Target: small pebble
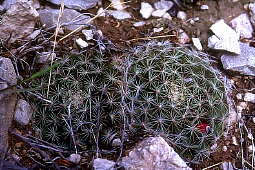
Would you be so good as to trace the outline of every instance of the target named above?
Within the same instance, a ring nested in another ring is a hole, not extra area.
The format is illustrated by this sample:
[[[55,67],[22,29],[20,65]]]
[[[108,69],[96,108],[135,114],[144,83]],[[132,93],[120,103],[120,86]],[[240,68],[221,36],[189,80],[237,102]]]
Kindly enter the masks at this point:
[[[166,10],[156,10],[152,12],[152,16],[155,17],[163,17],[166,12]]]
[[[238,145],[237,138],[234,136],[232,136],[232,144],[236,145],[237,147]]]
[[[136,22],[133,24],[135,27],[139,27],[145,25],[145,22],[143,21],[138,21],[140,22]]]
[[[238,100],[242,100],[242,94],[240,93],[239,92],[236,96],[236,97]]]
[[[255,103],[255,94],[251,93],[247,92],[249,93],[245,93],[244,97],[244,101],[248,102]]]
[[[179,11],[177,14],[177,18],[183,21],[185,21],[187,18],[187,14],[183,11]]]
[[[78,39],[76,39],[76,43],[82,48],[85,48],[89,46],[89,44],[85,41],[80,38]]]
[[[121,139],[119,138],[117,138],[112,141],[112,146],[118,147],[116,146],[121,146]]]
[[[83,35],[85,36],[86,40],[88,40],[88,41],[93,39],[93,31],[91,30],[82,30]]]
[[[78,154],[71,154],[68,158],[69,161],[76,164],[80,164],[79,163],[81,159],[81,156]]]
[[[209,8],[209,6],[207,5],[201,5],[200,9],[203,10],[208,10]]]
[[[172,20],[172,18],[170,14],[168,13],[166,13],[161,17],[167,19]]]
[[[250,152],[254,152],[255,147],[253,146],[255,145],[252,145],[248,146],[248,151]]]
[[[255,117],[253,117],[252,120],[255,125]]]
[[[253,135],[250,133],[248,133],[247,137],[251,140],[253,140]]]
[[[141,5],[140,14],[141,14],[143,18],[147,19],[151,17],[149,16],[151,16],[153,11],[154,11],[154,8],[148,3],[142,2]]]
[[[227,148],[227,147],[228,146],[223,146],[222,149],[225,153],[228,149]]]
[[[156,33],[163,31],[165,29],[162,27],[158,28],[153,28],[153,32]]]
[[[193,45],[198,49],[196,50],[202,51],[203,49],[202,45],[199,39],[200,38],[192,38]]]

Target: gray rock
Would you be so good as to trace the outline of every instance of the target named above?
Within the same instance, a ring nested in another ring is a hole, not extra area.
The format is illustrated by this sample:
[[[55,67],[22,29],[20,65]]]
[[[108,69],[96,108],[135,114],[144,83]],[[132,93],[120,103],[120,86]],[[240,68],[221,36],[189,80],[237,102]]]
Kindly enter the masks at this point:
[[[32,114],[32,108],[29,103],[22,99],[19,99],[17,103],[14,117],[15,121],[22,125],[28,125],[29,122],[31,118]]]
[[[64,9],[63,15],[62,16],[60,20],[60,24],[65,25],[63,26],[66,31],[72,31],[76,29],[82,25],[87,24],[89,23],[87,23],[90,18],[90,17],[74,10],[70,9]],[[40,20],[43,25],[46,25],[44,26],[49,29],[55,27],[57,23],[59,12],[59,10],[57,9],[44,9],[39,11]]]
[[[234,170],[233,166],[231,162],[223,162],[221,166],[222,168],[222,170]]]
[[[154,6],[156,10],[164,10],[168,11],[169,10],[173,7],[174,3],[171,1],[161,0],[159,1],[154,3]]]
[[[17,0],[4,0],[3,4],[2,5],[4,9],[8,10],[11,6],[12,4],[16,3]]]
[[[165,140],[161,137],[150,137],[141,142],[138,146],[131,151],[130,150],[129,156],[122,158],[120,165],[129,170],[138,170],[142,169],[151,170],[188,170],[192,169],[187,166],[187,165],[174,150],[173,148],[169,146]]]
[[[127,11],[121,10],[108,10],[107,13],[112,16],[116,19],[121,20],[128,19],[132,17]]]
[[[241,50],[241,54],[239,55],[237,55],[225,54],[221,56],[221,61],[223,65],[224,69],[234,71],[240,72],[241,74],[255,76],[255,48],[249,46],[249,45],[244,43],[240,43]]]
[[[51,61],[53,57],[53,61],[56,57],[56,53],[48,52],[41,52],[43,53],[38,53],[37,57],[36,58],[36,63],[42,64],[46,64],[51,62]]]
[[[248,7],[250,18],[250,20],[254,28],[255,26],[255,3],[250,3],[249,2]]]
[[[179,11],[177,14],[177,18],[183,21],[185,21],[187,18],[187,14],[183,11]]]
[[[5,9],[1,4],[0,6],[0,14],[2,14],[5,10]]]
[[[79,10],[86,10],[92,8],[96,6],[98,2],[102,1],[100,0],[63,0],[65,6],[68,8]],[[60,5],[62,0],[47,0],[47,1],[57,5]]]
[[[33,32],[37,17],[39,16],[38,12],[33,8],[32,3],[31,1],[27,0],[17,0],[15,4],[11,5],[11,6],[3,16],[2,21],[0,25],[0,37],[5,40],[9,39],[8,43],[12,43],[19,39],[23,39],[23,38],[28,36],[29,35]]]
[[[210,30],[216,35],[214,35],[208,39],[208,47],[217,50],[221,50],[226,51],[237,54],[240,54],[239,37],[239,35],[229,26],[223,21],[225,20],[218,20],[217,22],[210,27]]]
[[[86,39],[86,40],[90,41],[88,40],[92,40],[94,35],[93,30],[82,30],[82,32]]]
[[[245,93],[244,97],[244,101],[248,102],[255,103],[255,94],[254,93],[250,93],[248,92],[246,93]]]
[[[15,89],[14,87],[7,90],[5,91],[0,93],[0,159],[3,159],[7,150],[8,144],[8,130],[11,125],[11,123],[13,119],[17,97],[16,93],[12,93]],[[0,90],[2,90],[10,86],[17,84],[17,80],[15,71],[12,63],[10,59],[6,58],[0,57]]]
[[[142,21],[138,21],[140,22],[135,22],[133,25],[136,27],[140,27],[146,24],[146,22]]]
[[[117,138],[112,141],[112,146],[117,147],[117,146],[121,146],[121,142],[122,143],[120,138]]]
[[[201,5],[200,9],[203,10],[208,10],[209,8],[209,6],[207,5]]]
[[[240,36],[242,38],[252,38],[253,31],[254,31],[251,23],[249,19],[249,16],[245,13],[243,14],[242,14],[232,20],[231,19],[230,25]]]
[[[26,39],[31,40],[35,39],[41,32],[41,30],[36,30],[28,36],[27,35]]]
[[[80,164],[79,163],[81,159],[81,155],[77,154],[71,154],[68,158],[69,161],[76,164]]]
[[[110,161],[106,159],[104,159],[98,158],[94,160],[93,163],[93,168],[96,170],[114,170],[115,162],[111,161]]]
[[[168,11],[164,10],[159,10],[161,9],[157,10],[156,10],[152,12],[152,16],[155,17],[163,17],[166,13]]]

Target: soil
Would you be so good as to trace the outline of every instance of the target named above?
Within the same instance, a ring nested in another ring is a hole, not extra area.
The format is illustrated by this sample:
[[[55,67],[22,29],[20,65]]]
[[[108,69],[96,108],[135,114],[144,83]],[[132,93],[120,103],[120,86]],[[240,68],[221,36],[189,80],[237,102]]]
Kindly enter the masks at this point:
[[[206,52],[216,57],[214,52],[210,51],[206,48],[207,40],[210,34],[209,27],[219,19],[224,19],[227,23],[232,19],[240,14],[245,12],[243,6],[251,0],[240,0],[236,2],[232,0],[219,0],[198,1],[197,4],[189,5],[188,8],[183,9],[175,5],[175,8],[168,12],[173,15],[173,20],[151,18],[147,20],[143,19],[139,13],[141,0],[135,0],[127,4],[127,11],[131,13],[134,18],[122,21],[118,21],[112,17],[100,17],[95,19],[93,23],[96,27],[102,31],[105,38],[111,41],[120,52],[142,43],[155,39],[160,41],[167,40],[179,44],[178,39],[178,30],[183,29],[191,37],[199,37]],[[244,168],[244,164],[246,167],[251,168],[248,163],[244,163],[240,156],[241,152],[244,151],[244,160],[251,163],[251,158],[247,148],[252,142],[248,137],[247,130],[255,136],[255,124],[253,121],[255,114],[255,104],[249,103],[247,107],[242,114],[242,124],[238,123],[231,127],[229,133],[221,138],[217,143],[217,148],[215,152],[211,154],[210,158],[198,165],[190,165],[195,169],[201,169],[205,168],[212,169],[219,169],[222,162],[232,162],[236,168]],[[41,169],[45,169],[39,164],[45,164],[48,160],[42,160],[44,153],[37,154],[33,147],[29,145],[15,135],[10,135],[9,141],[12,154],[17,154],[21,159],[14,162],[19,162],[26,167],[34,167],[36,163]],[[22,78],[30,77],[32,72],[35,72],[43,66],[34,65],[34,56],[36,51],[32,50],[25,53],[23,49],[17,48],[20,45],[16,45],[7,48],[1,48],[1,56],[10,56],[10,52],[21,57],[21,59],[26,61],[29,66],[29,70],[20,60],[18,64]],[[236,98],[236,94],[240,93],[244,93],[248,91],[255,93],[255,77],[246,76],[242,76],[235,73],[223,72],[233,81],[235,86],[232,96],[235,102],[235,105],[239,105],[243,101]],[[76,34],[57,45],[56,52],[61,56],[74,51],[78,52],[79,48],[74,46],[74,39],[80,35]],[[65,159],[63,155],[50,152],[50,158],[59,157],[50,164],[54,167],[64,166],[71,169],[74,165]],[[50,39],[46,42],[45,39],[39,39],[29,43],[26,48],[28,49],[32,46],[43,47],[38,51],[48,49],[52,46]],[[177,19],[175,16],[178,10],[184,10],[187,14],[189,19],[199,17],[199,21],[192,24],[188,21],[184,22]],[[25,135],[31,133],[32,137],[35,133],[31,131],[30,125],[22,128],[18,125],[14,123],[12,129],[17,134]],[[82,167],[85,169],[91,166],[88,162],[92,159],[91,154],[85,153]],[[139,138],[134,137],[133,143],[128,144],[125,149],[125,154],[134,147],[134,143],[142,140],[141,135]],[[147,22],[144,26],[138,27],[133,26],[134,22],[143,21]],[[163,26],[164,30],[158,33],[153,33],[153,28],[158,28]],[[209,10],[200,10],[199,5],[205,4],[209,6]],[[111,159],[116,159],[116,154],[111,154],[104,157]],[[103,7],[107,7],[110,3],[107,1],[103,1]],[[95,14],[98,8],[95,8],[88,11]],[[158,0],[147,0],[150,4]],[[234,136],[237,140],[237,146],[233,141]],[[52,33],[47,34],[48,38],[52,36]],[[220,64],[218,64],[219,69],[223,71]],[[226,145],[227,150],[222,151]],[[10,155],[10,160],[14,160]]]

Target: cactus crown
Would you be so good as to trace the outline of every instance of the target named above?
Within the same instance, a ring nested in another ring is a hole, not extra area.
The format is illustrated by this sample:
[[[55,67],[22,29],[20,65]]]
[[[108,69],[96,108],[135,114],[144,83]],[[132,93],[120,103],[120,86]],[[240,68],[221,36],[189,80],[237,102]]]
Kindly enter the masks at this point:
[[[37,101],[37,106],[38,110],[34,115],[34,128],[40,132],[42,138],[54,143],[71,148],[73,145],[70,138],[72,132],[79,150],[90,147],[88,146],[96,147],[96,143],[107,145],[115,138],[127,139],[130,134],[134,134],[141,130],[149,133],[162,134],[167,138],[169,143],[184,157],[190,161],[199,161],[209,153],[209,148],[221,134],[224,130],[223,121],[227,111],[225,93],[223,82],[219,79],[217,73],[210,67],[209,63],[204,61],[197,55],[184,48],[176,47],[169,45],[149,45],[151,44],[134,49],[131,53],[123,55],[119,57],[110,57],[97,53],[72,57],[60,67],[53,72],[52,81],[49,98],[54,104],[46,104],[41,101]],[[47,76],[33,84],[37,86],[46,87],[47,81]],[[45,87],[40,92],[43,96],[47,92]]]

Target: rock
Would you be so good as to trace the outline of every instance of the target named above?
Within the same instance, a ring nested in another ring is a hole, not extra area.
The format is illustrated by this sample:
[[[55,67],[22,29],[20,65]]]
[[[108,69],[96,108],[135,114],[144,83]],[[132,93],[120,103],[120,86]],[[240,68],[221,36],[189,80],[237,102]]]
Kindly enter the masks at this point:
[[[95,7],[100,0],[74,0],[76,1],[72,0],[63,0],[65,6],[68,8],[79,10],[85,10]],[[59,5],[60,5],[62,0],[45,0],[47,1],[54,4]]]
[[[117,138],[112,141],[112,146],[117,147],[117,146],[121,146],[121,142],[122,143],[120,138]]]
[[[79,164],[80,160],[81,160],[81,156],[78,154],[71,154],[68,158],[69,161],[75,164]]]
[[[242,100],[243,98],[241,93],[238,93],[236,96],[236,97],[238,100]]]
[[[106,159],[104,159],[98,158],[94,160],[93,163],[93,168],[96,170],[114,170],[115,162],[111,161],[110,161]]]
[[[228,150],[227,146],[223,146],[222,149],[223,152],[226,152]]]
[[[243,14],[242,14],[232,20],[231,20],[230,24],[233,29],[235,29],[235,31],[239,34],[241,38],[252,38],[253,31],[254,31],[250,21],[249,18],[249,16],[245,13]]]
[[[153,28],[153,32],[156,33],[163,31],[165,29],[162,27],[158,28]]]
[[[0,7],[0,14],[4,13],[5,9],[1,4]]]
[[[31,40],[35,39],[41,32],[41,30],[36,30],[28,36],[27,35],[26,39]]]
[[[140,14],[141,14],[143,18],[147,19],[151,16],[153,11],[154,11],[153,7],[148,3],[142,2],[141,5]]]
[[[93,39],[94,33],[93,35],[93,30],[82,30],[83,35],[85,36],[86,40],[88,40],[88,41]]]
[[[78,39],[76,39],[76,43],[82,48],[85,48],[89,46],[89,44],[85,41],[80,38]]]
[[[203,10],[208,10],[209,8],[209,6],[207,5],[201,5],[200,9]]]
[[[169,20],[172,20],[172,18],[170,14],[168,13],[166,13],[161,17]]]
[[[124,2],[123,0],[110,0],[112,4],[112,7],[116,9],[117,10],[124,10],[125,9]]]
[[[241,54],[239,55],[237,55],[225,54],[221,56],[221,61],[223,65],[224,69],[234,71],[236,71],[242,74],[247,75],[255,76],[255,49],[247,44],[243,43],[240,43],[241,50]]]
[[[155,17],[163,17],[164,15],[164,13],[165,15],[167,11],[165,10],[156,10],[152,12],[152,16]]]
[[[60,24],[65,25],[64,28],[67,31],[72,31],[76,29],[82,25],[88,24],[90,17],[88,16],[71,9],[64,9],[63,15],[62,16],[60,20]],[[55,9],[42,9],[44,10],[39,10],[39,14],[41,23],[48,29],[53,28],[55,28],[58,20],[59,12],[61,10]]]
[[[183,11],[179,11],[177,14],[177,18],[183,21],[185,21],[187,18],[187,14]]]
[[[15,4],[17,0],[4,0],[2,5],[5,10],[8,10],[11,6],[11,5]]]
[[[254,93],[250,93],[248,92],[246,93],[245,93],[244,97],[244,101],[248,102],[255,103],[255,94]]]
[[[250,20],[254,28],[255,26],[255,3],[249,3],[248,5],[248,9],[250,17]]]
[[[233,166],[231,162],[223,162],[222,165],[222,170],[234,170]]]
[[[125,169],[134,170],[143,169],[154,170],[187,170],[192,169],[187,166],[187,165],[174,150],[173,148],[169,146],[165,140],[161,137],[149,137],[143,141],[135,148],[131,151],[130,151],[128,156],[125,157],[121,159],[120,165],[124,167]]]
[[[190,39],[187,33],[184,32],[184,30],[180,29],[178,35],[179,33],[178,42],[181,44],[185,44],[190,42]]]
[[[22,99],[18,100],[15,111],[15,113],[14,117],[15,121],[22,125],[28,125],[29,122],[31,118],[32,114],[32,108],[29,103]]]
[[[146,24],[144,21],[138,21],[140,22],[135,22],[133,25],[136,27],[140,27]]]
[[[154,3],[154,6],[156,10],[163,10],[167,11],[171,9],[173,7],[174,3],[171,1],[161,0],[159,1]]]
[[[32,3],[31,1],[27,0],[17,0],[17,2],[11,6],[3,16],[2,19],[0,26],[0,35],[1,39],[6,40],[10,40],[7,42],[12,43],[29,35],[33,32],[37,17],[39,16],[37,11],[33,8]]]
[[[239,40],[239,35],[230,27],[223,21],[225,20],[218,20],[217,22],[210,27],[210,30],[216,35],[209,37],[208,42],[208,47],[217,50],[221,50],[230,52],[236,54],[240,54],[241,50],[240,51]]]
[[[36,58],[36,63],[42,64],[46,64],[51,62],[52,58],[54,60],[56,57],[56,53],[48,52],[41,52],[43,53],[38,53],[37,57]]]
[[[203,50],[202,44],[201,43],[199,39],[200,38],[192,38],[193,45],[200,51]]]
[[[115,10],[108,10],[107,13],[112,16],[116,19],[121,20],[132,18],[132,16],[127,11],[121,10],[123,11]]]
[[[8,90],[5,91],[7,93],[1,92],[0,95],[0,159],[2,159],[6,156],[6,152],[8,147],[8,130],[11,125],[13,118],[17,98],[17,94],[15,93],[11,93],[17,88],[13,87]],[[2,90],[17,84],[17,78],[14,67],[10,59],[6,58],[0,57],[0,90]]]

